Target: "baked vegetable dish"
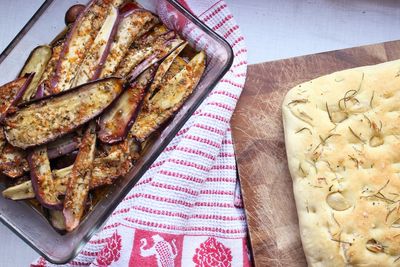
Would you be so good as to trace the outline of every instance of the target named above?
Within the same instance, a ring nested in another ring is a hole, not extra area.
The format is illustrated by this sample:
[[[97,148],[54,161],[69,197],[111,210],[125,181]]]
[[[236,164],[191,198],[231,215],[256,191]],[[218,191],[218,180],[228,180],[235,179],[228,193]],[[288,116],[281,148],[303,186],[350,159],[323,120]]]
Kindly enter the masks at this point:
[[[120,177],[128,173],[140,156],[150,137],[160,130],[177,112],[196,87],[205,69],[206,57],[204,52],[197,52],[179,35],[165,26],[156,15],[144,9],[135,2],[123,0],[93,0],[87,5],[77,5],[70,8],[65,17],[67,28],[50,44],[37,47],[31,53],[18,78],[0,87],[0,150],[0,170],[7,178],[8,187],[2,192],[3,197],[13,200],[29,200],[45,213],[54,227],[62,231],[73,231],[93,205],[93,198],[101,187],[112,184]]]

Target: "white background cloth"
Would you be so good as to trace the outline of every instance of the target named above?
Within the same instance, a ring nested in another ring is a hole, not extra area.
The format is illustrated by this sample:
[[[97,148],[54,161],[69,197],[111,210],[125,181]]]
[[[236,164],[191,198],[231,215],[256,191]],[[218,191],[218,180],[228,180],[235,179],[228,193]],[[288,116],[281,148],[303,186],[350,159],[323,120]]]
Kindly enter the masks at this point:
[[[226,0],[247,39],[246,43],[249,51],[249,62],[252,63],[329,50],[379,42],[398,39],[400,35],[400,2],[395,0],[360,0],[354,1],[338,0],[308,1],[286,0],[279,1],[279,6],[276,1],[254,0],[247,1],[235,0]],[[0,0],[0,50],[2,50],[41,4],[43,0],[16,0],[12,1]],[[1,266],[26,266],[37,257],[36,253],[21,241],[2,225],[0,225],[0,235],[2,240],[8,240],[0,245]],[[256,27],[257,23],[263,27]]]

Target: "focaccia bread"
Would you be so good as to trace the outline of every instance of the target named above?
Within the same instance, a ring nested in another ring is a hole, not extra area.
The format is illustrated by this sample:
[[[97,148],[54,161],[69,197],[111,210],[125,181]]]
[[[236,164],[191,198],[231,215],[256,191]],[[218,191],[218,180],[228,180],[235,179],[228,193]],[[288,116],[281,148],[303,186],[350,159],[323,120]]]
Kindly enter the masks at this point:
[[[303,247],[309,266],[400,266],[400,60],[382,64],[341,71],[301,84],[289,91],[283,103],[283,116],[287,154],[290,172],[292,177]]]

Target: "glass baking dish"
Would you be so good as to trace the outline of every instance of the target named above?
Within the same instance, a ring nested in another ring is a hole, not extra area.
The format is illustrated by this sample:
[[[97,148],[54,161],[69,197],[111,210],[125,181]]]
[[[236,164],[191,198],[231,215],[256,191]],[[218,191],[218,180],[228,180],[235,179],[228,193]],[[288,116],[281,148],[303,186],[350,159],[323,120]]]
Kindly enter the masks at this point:
[[[148,9],[160,15],[166,25],[174,29],[198,50],[205,50],[208,58],[206,71],[197,88],[171,122],[147,150],[128,175],[122,177],[113,185],[109,187],[106,198],[101,199],[84,219],[75,231],[62,235],[52,228],[47,219],[27,202],[23,201],[18,202],[5,199],[0,195],[0,220],[41,255],[51,262],[60,264],[68,262],[76,256],[90,238],[104,223],[120,202],[134,186],[197,108],[231,66],[233,59],[232,49],[227,42],[196,18],[176,0],[141,0],[137,1]],[[36,46],[48,43],[65,27],[63,18],[68,8],[78,2],[86,4],[88,0],[47,0],[0,56],[0,85],[12,80],[18,75],[31,50]],[[0,178],[0,192],[5,188],[4,179]]]

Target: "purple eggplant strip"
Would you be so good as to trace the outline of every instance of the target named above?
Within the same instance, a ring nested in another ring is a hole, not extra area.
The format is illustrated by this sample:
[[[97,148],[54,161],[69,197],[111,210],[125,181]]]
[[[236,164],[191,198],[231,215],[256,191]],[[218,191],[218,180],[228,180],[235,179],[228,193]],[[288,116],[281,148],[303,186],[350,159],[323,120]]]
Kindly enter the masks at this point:
[[[34,76],[34,73],[30,73],[24,75],[24,76],[4,85],[0,87],[0,121],[1,123],[9,112],[14,110],[13,108],[18,102],[21,99],[32,80]]]
[[[83,61],[89,48],[90,48],[94,41],[108,14],[111,10],[112,6],[117,7],[123,3],[123,0],[101,1],[103,0],[92,0],[82,12],[74,23],[67,37],[57,65],[55,74],[51,79],[51,89],[52,93],[56,93],[70,89],[79,67]]]
[[[23,94],[22,101],[29,101],[32,95],[35,95],[39,82],[41,78],[52,55],[52,50],[50,46],[42,45],[44,46],[39,46],[34,49],[31,53],[26,62],[21,72],[20,77],[21,77],[28,73],[34,73],[32,80]]]
[[[122,85],[123,81],[118,78],[108,78],[85,84],[63,93],[33,102],[21,108],[14,114],[6,118],[5,123],[5,134],[8,141],[11,145],[25,149],[26,148],[48,143],[64,135],[73,131],[102,113],[106,108],[112,104],[117,97],[121,94],[123,89]]]
[[[101,62],[102,67],[101,73],[99,77],[107,77],[112,75],[115,71],[119,64],[127,53],[130,47],[134,41],[142,36],[149,31],[159,22],[158,18],[153,15],[149,12],[145,10],[141,9],[136,9],[130,10],[125,6],[137,6],[132,3],[128,3],[121,8],[120,21],[116,36],[112,41],[112,42],[109,54]]]
[[[170,40],[165,44],[165,48],[160,51],[157,51],[157,52],[146,59],[141,63],[133,69],[133,71],[129,74],[128,78],[129,82],[133,82],[141,73],[153,65],[164,59],[166,57],[181,45],[182,45],[183,41],[184,40],[178,39],[173,39],[175,40]]]
[[[110,144],[121,141],[126,138],[129,130],[135,120],[142,103],[142,101],[154,77],[156,67],[154,65],[153,67],[144,72],[128,89],[126,89],[110,109],[101,116],[99,124],[100,128],[99,135],[99,139],[103,142]]]
[[[50,167],[50,163],[47,155],[47,151],[46,147],[41,147],[32,151],[28,157],[28,161],[30,169],[32,186],[34,190],[36,198],[44,207],[51,209],[62,209],[62,202],[58,198],[52,174]]]
[[[77,149],[78,149],[80,142],[80,137],[76,136],[67,135],[67,136],[61,138],[47,145],[47,151],[49,159],[54,159],[59,157],[70,153]]]
[[[90,183],[92,176],[93,163],[95,154],[96,140],[95,124],[91,123],[86,131],[82,141],[78,155],[72,169],[72,172],[69,181],[65,198],[63,212],[65,220],[66,231],[72,231],[78,226],[84,211],[85,205],[89,190]]]
[[[121,77],[126,77],[135,67],[146,59],[154,54],[159,53],[158,51],[166,51],[165,43],[176,34],[173,32],[168,32],[159,34],[152,33],[148,36],[145,36],[136,42],[135,42],[133,46],[128,52],[124,58],[120,63],[115,73],[116,76]],[[154,40],[153,42],[149,42],[148,40]]]
[[[205,54],[201,52],[194,57],[185,67],[163,86],[160,89],[149,102],[149,107],[146,109],[142,108],[135,122],[130,130],[130,135],[139,141],[142,142],[147,139],[150,135],[158,129],[178,111],[197,85],[204,71],[206,58]]]
[[[87,82],[98,78],[101,72],[103,65],[104,61],[107,57],[109,53],[113,40],[117,31],[120,20],[117,9],[112,8],[110,12],[103,25],[86,55],[86,56],[79,68],[72,82],[71,81],[72,86],[78,86]]]
[[[154,79],[148,92],[145,99],[145,105],[147,105],[149,100],[150,100],[157,91],[158,87],[161,85],[166,74],[170,68],[172,64],[178,56],[186,46],[188,42],[186,42],[181,45],[168,56],[163,61],[159,66],[155,75]]]

